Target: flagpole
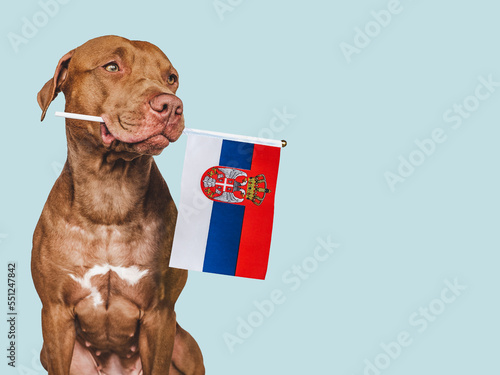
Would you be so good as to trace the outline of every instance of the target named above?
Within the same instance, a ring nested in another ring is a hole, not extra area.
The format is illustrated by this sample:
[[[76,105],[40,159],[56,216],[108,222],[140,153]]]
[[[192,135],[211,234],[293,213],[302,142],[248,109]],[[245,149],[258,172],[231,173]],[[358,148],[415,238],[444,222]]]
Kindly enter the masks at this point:
[[[255,137],[231,134],[197,129],[185,128],[183,133],[188,134],[195,134],[227,139],[237,141],[246,142],[278,147],[286,147],[287,143],[285,140],[277,140]],[[105,122],[101,117],[78,114],[72,113],[55,111],[55,116],[62,117],[87,121],[98,122]]]
[[[96,122],[104,122],[104,121],[101,117],[95,116],[86,115],[71,113],[65,112],[61,112],[55,111],[55,115],[59,117],[63,117],[73,119],[89,121]]]

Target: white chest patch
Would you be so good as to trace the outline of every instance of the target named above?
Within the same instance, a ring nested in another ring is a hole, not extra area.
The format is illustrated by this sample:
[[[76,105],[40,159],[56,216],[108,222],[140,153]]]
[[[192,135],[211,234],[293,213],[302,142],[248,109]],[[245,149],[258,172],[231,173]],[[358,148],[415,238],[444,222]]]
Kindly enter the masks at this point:
[[[117,274],[119,278],[127,282],[131,286],[135,285],[138,281],[148,273],[147,269],[142,271],[136,266],[126,267],[116,266],[112,266],[108,264],[103,265],[97,265],[87,271],[83,277],[77,277],[72,274],[68,274],[72,279],[80,284],[84,288],[90,290],[91,294],[88,298],[92,298],[94,302],[94,306],[96,307],[102,304],[103,300],[97,288],[92,285],[92,277],[100,275],[105,275],[112,271]]]

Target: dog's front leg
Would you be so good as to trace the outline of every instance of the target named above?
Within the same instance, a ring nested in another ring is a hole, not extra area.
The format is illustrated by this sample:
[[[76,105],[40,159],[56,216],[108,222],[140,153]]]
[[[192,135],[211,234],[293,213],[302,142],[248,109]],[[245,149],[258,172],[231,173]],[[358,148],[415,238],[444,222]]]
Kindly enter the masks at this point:
[[[42,327],[44,342],[44,360],[47,366],[48,375],[69,375],[70,369],[76,334],[73,316],[70,309],[66,306],[58,304],[53,304],[42,307]]]
[[[140,323],[139,343],[140,353],[144,375],[168,375],[171,361],[175,336],[176,330],[176,316],[173,308],[165,308],[161,310],[146,312]]]

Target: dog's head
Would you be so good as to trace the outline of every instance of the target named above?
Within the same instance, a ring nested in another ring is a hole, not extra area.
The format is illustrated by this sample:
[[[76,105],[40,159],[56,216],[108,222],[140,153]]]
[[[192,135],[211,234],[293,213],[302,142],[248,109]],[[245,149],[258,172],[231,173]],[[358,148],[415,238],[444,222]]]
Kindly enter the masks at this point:
[[[115,36],[105,36],[90,40],[81,46],[69,52],[60,59],[53,78],[46,83],[38,94],[38,102],[43,112],[42,121],[50,104],[60,91],[64,92],[66,102],[65,111],[88,115],[101,116],[105,122],[100,124],[73,119],[68,132],[72,139],[85,139],[98,147],[111,151],[148,155],[158,155],[169,143],[178,139],[184,127],[183,103],[175,94],[179,85],[178,73],[163,52],[156,46],[147,42],[133,41]]]

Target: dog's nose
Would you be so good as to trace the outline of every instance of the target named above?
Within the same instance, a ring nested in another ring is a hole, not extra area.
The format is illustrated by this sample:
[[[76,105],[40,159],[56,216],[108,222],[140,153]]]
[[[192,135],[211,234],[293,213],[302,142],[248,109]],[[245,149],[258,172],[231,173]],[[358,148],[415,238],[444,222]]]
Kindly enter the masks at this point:
[[[149,103],[152,110],[156,112],[165,117],[169,117],[171,113],[172,114],[180,116],[183,112],[183,103],[179,98],[174,95],[170,94],[160,94],[151,99]]]

